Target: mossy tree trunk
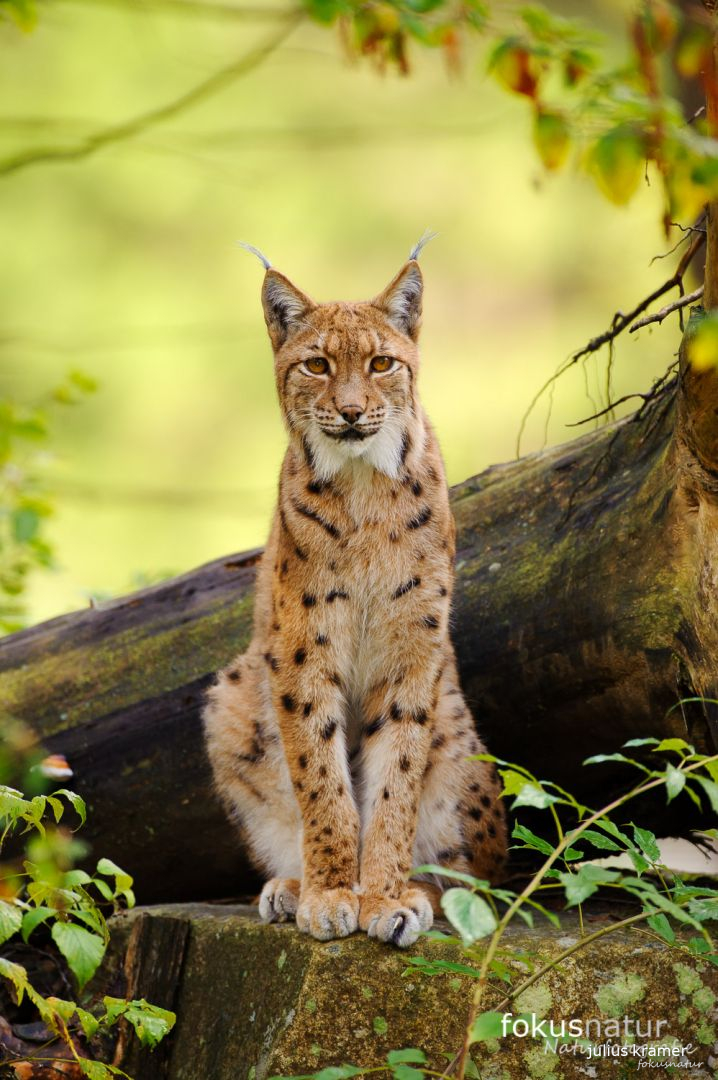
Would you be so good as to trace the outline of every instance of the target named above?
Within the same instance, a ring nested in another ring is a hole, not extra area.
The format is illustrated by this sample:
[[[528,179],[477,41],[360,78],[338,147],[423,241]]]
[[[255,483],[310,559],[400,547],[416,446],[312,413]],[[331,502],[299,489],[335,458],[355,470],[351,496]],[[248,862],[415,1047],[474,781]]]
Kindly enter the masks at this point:
[[[714,370],[697,374],[684,361],[672,387],[635,416],[560,447],[489,469],[452,490],[458,529],[457,579],[453,626],[465,690],[493,753],[521,762],[594,802],[606,793],[606,771],[577,767],[588,754],[615,750],[625,739],[642,735],[684,734],[700,748],[718,745],[718,711],[707,702],[671,709],[682,697],[718,697],[718,379]],[[252,876],[211,792],[200,724],[201,697],[215,670],[246,645],[250,630],[254,573],[260,552],[220,560],[154,588],[34,627],[0,642],[0,699],[4,713],[30,724],[50,749],[64,752],[76,773],[73,785],[91,803],[89,834],[97,855],[107,852],[136,876],[139,896],[146,901],[234,896],[254,886]],[[657,827],[677,829],[675,802],[668,825],[657,803],[646,811]],[[608,778],[608,786],[628,779],[620,773]]]

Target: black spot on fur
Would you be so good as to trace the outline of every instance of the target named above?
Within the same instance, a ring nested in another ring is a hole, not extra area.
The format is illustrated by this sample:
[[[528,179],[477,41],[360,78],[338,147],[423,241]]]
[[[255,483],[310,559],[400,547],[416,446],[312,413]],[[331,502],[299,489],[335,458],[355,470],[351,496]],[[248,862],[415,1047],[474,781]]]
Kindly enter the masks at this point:
[[[418,480],[414,480],[412,484],[412,491],[414,495],[418,497],[422,494],[423,489],[421,484]]]
[[[405,431],[402,436],[402,444],[400,456],[400,461],[402,466],[404,465],[411,448],[411,440],[409,434]]]
[[[491,797],[485,794],[481,796],[481,802],[484,807],[487,808],[491,805]]]
[[[315,511],[294,500],[293,505],[295,510],[303,516],[321,526],[332,538],[337,539],[341,536],[340,532],[334,524],[328,521]]]
[[[298,763],[301,769],[306,769],[308,760],[306,754],[301,754],[298,759]]]
[[[338,726],[336,720],[329,720],[320,732],[321,738],[326,741],[332,738]]]
[[[288,570],[288,561],[284,559],[281,565],[281,571],[280,571],[282,575],[286,574]]]
[[[342,686],[341,685],[341,680],[338,674],[335,672],[329,675],[329,682],[338,687]]]
[[[302,647],[295,652],[294,659],[295,664],[300,665],[304,664],[306,657],[306,652]]]
[[[302,561],[307,561],[308,555],[296,544],[294,550],[297,557]]]
[[[384,800],[388,800],[390,798],[390,794],[388,789],[384,787],[383,794],[383,798]]]
[[[370,737],[377,733],[385,725],[385,719],[383,716],[379,716],[365,726],[364,731],[365,736]]]
[[[317,604],[317,599],[315,595],[311,594],[305,593],[302,598],[302,603],[304,607],[309,608],[313,607]]]
[[[469,811],[469,816],[473,819],[477,821],[481,820],[483,816],[483,810],[479,807],[472,807]]]
[[[307,491],[311,494],[321,494],[323,491],[331,486],[329,481],[319,481],[315,480],[307,484]]]
[[[393,599],[397,599],[408,593],[408,592],[421,585],[421,579],[417,577],[413,577],[398,587],[393,594]]]
[[[490,837],[495,838],[496,836],[496,829],[493,823],[489,823],[487,827],[487,832]]]
[[[414,721],[420,725],[424,725],[428,719],[426,710],[419,710],[413,714]]]
[[[329,603],[333,603],[337,599],[349,599],[349,594],[342,590],[333,590],[326,595],[326,601]]]
[[[444,734],[438,734],[432,739],[431,746],[432,749],[438,749],[442,747],[446,742],[446,738]]]
[[[442,585],[439,589],[439,595],[443,597],[446,597],[448,592],[447,588],[443,586]]]
[[[439,620],[435,615],[431,615],[423,617],[422,622],[424,626],[430,629],[437,629],[439,626]]]
[[[315,639],[315,643],[320,646],[328,644],[329,640],[327,636],[322,634],[318,634]]]
[[[401,771],[405,772],[409,771],[410,767],[410,758],[406,755],[402,755],[399,763]]]
[[[411,530],[417,529],[427,524],[430,520],[432,516],[432,511],[430,507],[426,506],[418,514],[407,523],[407,528]]]
[[[303,707],[303,713],[304,717],[308,717],[311,713],[313,707],[311,702],[306,702]]]
[[[293,712],[296,708],[295,702],[291,695],[287,694],[282,696],[281,701],[282,705],[287,712]]]
[[[237,670],[233,670],[228,673],[228,679],[235,682],[240,681],[241,677],[241,673]]]
[[[310,801],[316,801],[318,797],[318,792],[316,791],[311,791],[309,797]]]
[[[402,716],[402,711],[395,701],[390,708],[390,714],[393,720],[400,720]]]

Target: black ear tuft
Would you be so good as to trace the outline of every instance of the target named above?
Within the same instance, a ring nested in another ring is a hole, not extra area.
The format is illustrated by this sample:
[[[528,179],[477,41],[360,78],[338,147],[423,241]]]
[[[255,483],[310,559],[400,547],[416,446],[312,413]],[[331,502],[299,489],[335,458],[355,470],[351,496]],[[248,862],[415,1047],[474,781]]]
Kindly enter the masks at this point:
[[[267,327],[274,350],[278,350],[291,335],[301,328],[302,322],[308,312],[316,306],[314,302],[299,290],[282,274],[270,267],[265,275],[262,292],[262,300]]]
[[[372,301],[373,305],[381,309],[395,328],[414,340],[418,337],[421,320],[423,288],[423,279],[418,263],[413,259],[408,262],[385,290]]]

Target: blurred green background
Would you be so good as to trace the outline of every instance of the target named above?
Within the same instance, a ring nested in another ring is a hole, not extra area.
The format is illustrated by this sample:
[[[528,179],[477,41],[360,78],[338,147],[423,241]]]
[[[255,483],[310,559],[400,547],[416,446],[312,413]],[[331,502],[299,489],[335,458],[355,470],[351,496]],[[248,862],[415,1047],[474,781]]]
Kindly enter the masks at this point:
[[[380,75],[365,61],[350,61],[336,31],[304,22],[257,67],[215,96],[160,126],[77,162],[35,166],[0,179],[1,276],[0,395],[33,404],[75,367],[98,380],[98,393],[56,415],[45,469],[58,506],[48,528],[57,567],[33,575],[29,591],[30,621],[43,619],[236,550],[262,544],[267,531],[284,444],[260,302],[261,267],[236,241],[255,243],[304,290],[317,299],[368,298],[386,285],[426,226],[440,234],[422,255],[426,286],[421,390],[442,442],[451,483],[514,455],[519,421],[534,393],[567,356],[668,276],[670,263],[649,261],[666,246],[659,230],[660,193],[647,186],[624,211],[608,204],[587,177],[571,169],[546,177],[531,145],[529,112],[488,76],[481,42],[467,44],[461,75],[449,73],[441,53],[412,47],[410,76]],[[0,151],[64,144],[170,101],[278,31],[270,1],[229,16],[219,6],[60,1],[41,6],[38,28],[26,35],[9,23],[0,24]],[[566,425],[593,412],[605,377],[605,356],[574,367],[555,387],[550,420],[545,397],[528,423],[521,450],[530,451],[577,434]],[[619,339],[615,360],[615,395],[648,388],[678,348],[676,325]],[[560,4],[614,36],[620,58],[628,3]]]

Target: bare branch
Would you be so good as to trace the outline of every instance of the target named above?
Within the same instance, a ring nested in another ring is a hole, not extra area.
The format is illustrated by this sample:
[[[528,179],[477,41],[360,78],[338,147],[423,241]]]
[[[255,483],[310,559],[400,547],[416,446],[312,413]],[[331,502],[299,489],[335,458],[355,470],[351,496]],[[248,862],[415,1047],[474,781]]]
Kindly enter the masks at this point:
[[[575,363],[584,356],[596,351],[613,340],[635,322],[636,318],[640,315],[658,299],[674,288],[682,288],[683,277],[694,256],[703,245],[706,237],[702,234],[697,234],[680,260],[675,273],[660,286],[628,313],[617,312],[612,321],[611,327],[596,337],[590,340],[586,346],[573,355],[572,360]]]
[[[633,333],[641,327],[654,323],[660,323],[671,313],[679,310],[701,298],[703,294],[703,286],[701,285],[691,293],[681,297],[667,305],[654,314],[646,316],[633,323],[629,328],[629,332]]]
[[[109,145],[131,139],[193,107],[224,89],[237,79],[257,67],[282,43],[303,17],[302,13],[297,10],[288,17],[277,34],[273,35],[269,40],[215,73],[170,103],[129,120],[89,135],[74,146],[57,146],[39,147],[0,159],[0,177],[9,175],[28,167],[46,162],[74,161],[86,158]]]

